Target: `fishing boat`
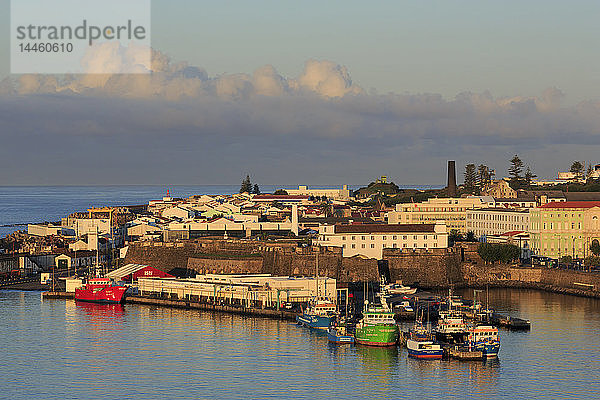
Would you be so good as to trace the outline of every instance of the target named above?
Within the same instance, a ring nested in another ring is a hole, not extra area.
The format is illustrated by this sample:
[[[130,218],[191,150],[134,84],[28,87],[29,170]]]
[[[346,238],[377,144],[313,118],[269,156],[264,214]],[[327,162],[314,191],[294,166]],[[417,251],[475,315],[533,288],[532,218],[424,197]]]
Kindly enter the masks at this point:
[[[497,357],[500,347],[500,342],[498,334],[498,328],[488,325],[480,325],[473,328],[468,331],[468,343],[477,350],[482,352],[485,357]]]
[[[302,314],[296,317],[296,320],[298,324],[312,329],[327,330],[335,319],[337,312],[337,308],[335,304],[327,298],[321,298],[319,291],[318,252],[316,258],[316,271],[315,275],[316,287],[316,296],[312,301],[308,303],[307,307]]]
[[[356,325],[355,338],[356,343],[364,345],[375,346],[395,346],[399,337],[399,329],[394,318],[394,312],[389,308],[384,295],[380,292],[379,297],[381,301],[381,305],[369,304],[368,300],[365,300],[365,307],[362,318]]]
[[[468,333],[467,331],[468,327],[464,320],[462,313],[454,310],[449,310],[445,311],[440,311],[439,314],[438,324],[435,331],[435,339],[441,342],[453,344],[459,344],[464,342]]]
[[[74,297],[76,301],[80,301],[100,303],[121,303],[124,301],[126,292],[128,287],[124,285],[117,285],[108,278],[91,278],[83,287],[75,289],[75,295]]]
[[[312,329],[327,330],[335,319],[336,315],[336,305],[327,299],[314,299],[303,312],[302,315],[297,316],[296,319],[298,324]]]
[[[343,321],[334,321],[331,325],[328,330],[328,338],[329,342],[336,344],[353,344],[356,340],[350,331],[350,327],[347,322]]]
[[[409,355],[414,358],[423,359],[441,359],[443,355],[443,350],[440,344],[433,340],[431,332],[421,324],[418,321],[413,329],[409,330],[409,334],[406,341],[406,345]]]

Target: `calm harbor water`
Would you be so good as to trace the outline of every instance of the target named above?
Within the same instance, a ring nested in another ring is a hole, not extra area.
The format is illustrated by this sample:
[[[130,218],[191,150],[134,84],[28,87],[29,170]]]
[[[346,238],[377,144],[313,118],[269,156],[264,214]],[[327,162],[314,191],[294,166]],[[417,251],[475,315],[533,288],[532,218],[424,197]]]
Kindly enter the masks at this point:
[[[0,398],[23,399],[35,398],[54,399],[86,398],[109,399],[200,399],[209,398],[248,399],[271,398],[323,399],[372,398],[468,398],[511,399],[516,398],[589,399],[600,398],[600,301],[528,290],[490,289],[490,302],[497,310],[530,319],[533,325],[530,332],[501,332],[502,348],[498,360],[485,362],[423,361],[410,359],[403,348],[335,347],[328,344],[326,336],[312,333],[289,322],[204,312],[133,305],[89,305],[60,300],[42,300],[39,292],[0,291],[0,327],[3,361],[0,365]],[[467,299],[471,291],[464,291]]]

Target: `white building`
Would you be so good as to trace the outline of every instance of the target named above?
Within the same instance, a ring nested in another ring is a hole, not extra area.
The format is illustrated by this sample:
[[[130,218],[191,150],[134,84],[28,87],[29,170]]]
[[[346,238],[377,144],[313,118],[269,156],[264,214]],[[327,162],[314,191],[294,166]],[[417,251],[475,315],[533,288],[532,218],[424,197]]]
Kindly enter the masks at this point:
[[[196,212],[189,208],[182,206],[171,207],[167,208],[162,211],[162,217],[167,218],[173,218],[184,219],[193,218],[196,216]]]
[[[383,255],[383,248],[418,249],[448,248],[448,232],[445,224],[440,222],[433,224],[365,224],[343,225],[320,225],[318,242],[320,246],[342,247],[342,253],[344,257],[362,256],[370,258],[381,259]]]
[[[111,230],[110,219],[86,218],[75,218],[73,221],[73,227],[75,230],[75,236],[82,236],[91,233],[106,234],[111,235]]]
[[[131,239],[149,239],[153,238],[162,234],[162,228],[150,223],[146,223],[142,222],[134,225],[129,226],[127,229],[127,236]]]
[[[28,224],[28,234],[36,236],[50,236],[55,235],[74,236],[75,232],[73,229],[66,227],[49,224]]]
[[[529,228],[529,210],[524,210],[505,208],[480,208],[482,209],[466,210],[466,227],[467,231],[473,231],[476,237],[504,234],[508,232],[527,232]]]
[[[308,196],[321,197],[325,196],[329,199],[344,200],[348,200],[350,197],[350,190],[348,189],[348,185],[343,185],[342,189],[326,188],[317,188],[319,189],[310,188],[307,186],[299,186],[298,189],[286,189],[286,192],[290,195],[303,195]]]

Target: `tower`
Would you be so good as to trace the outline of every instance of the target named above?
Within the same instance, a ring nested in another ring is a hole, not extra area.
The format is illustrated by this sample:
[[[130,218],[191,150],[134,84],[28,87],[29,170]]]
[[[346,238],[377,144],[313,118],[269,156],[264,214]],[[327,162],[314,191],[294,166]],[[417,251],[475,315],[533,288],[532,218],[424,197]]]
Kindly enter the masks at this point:
[[[447,187],[448,195],[450,197],[456,197],[457,195],[456,172],[455,161],[451,160],[453,161],[448,161]]]

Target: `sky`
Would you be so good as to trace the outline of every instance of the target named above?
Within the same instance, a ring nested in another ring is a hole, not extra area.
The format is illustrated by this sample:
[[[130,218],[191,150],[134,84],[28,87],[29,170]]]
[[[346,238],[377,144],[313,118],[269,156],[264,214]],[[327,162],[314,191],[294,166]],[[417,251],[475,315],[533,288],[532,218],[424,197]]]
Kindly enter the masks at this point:
[[[538,176],[550,178],[576,160],[599,163],[600,127],[600,54],[598,50],[600,1],[375,1],[245,1],[153,0],[152,9],[153,75],[148,79],[127,75],[98,79],[92,76],[59,77],[9,75],[9,0],[0,1],[0,185],[71,184],[235,184],[248,173],[262,184],[366,184],[382,174],[399,184],[443,184],[447,159],[456,159],[460,178],[466,162],[486,163],[503,175],[513,154],[519,154]]]

